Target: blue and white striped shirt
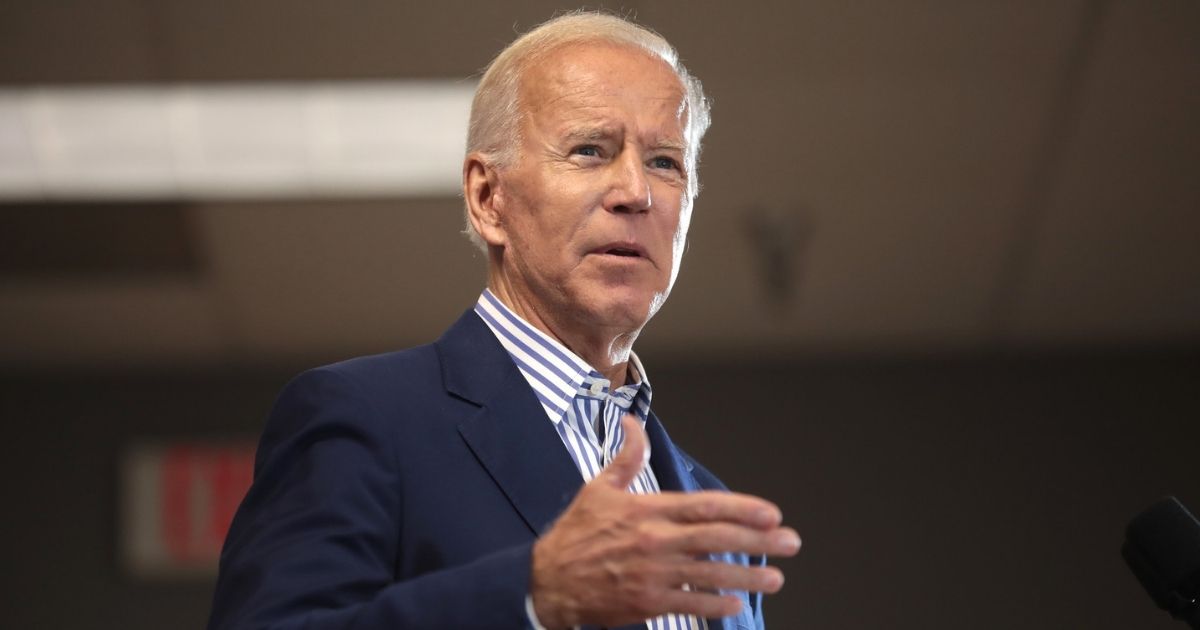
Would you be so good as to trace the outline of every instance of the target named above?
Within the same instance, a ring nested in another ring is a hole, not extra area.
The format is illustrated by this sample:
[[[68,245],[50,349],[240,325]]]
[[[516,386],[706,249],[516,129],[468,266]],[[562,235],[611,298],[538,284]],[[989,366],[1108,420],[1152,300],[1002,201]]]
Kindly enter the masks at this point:
[[[614,389],[609,381],[586,362],[553,338],[531,326],[485,288],[474,309],[508,352],[537,397],[585,482],[591,481],[618,453],[624,440],[621,418],[631,410],[644,426],[649,413],[652,389],[638,358],[631,353],[629,363],[630,381]],[[650,630],[707,630],[705,620],[687,615],[666,615],[646,621]],[[640,494],[659,493],[658,483],[648,462],[631,484],[630,491]]]

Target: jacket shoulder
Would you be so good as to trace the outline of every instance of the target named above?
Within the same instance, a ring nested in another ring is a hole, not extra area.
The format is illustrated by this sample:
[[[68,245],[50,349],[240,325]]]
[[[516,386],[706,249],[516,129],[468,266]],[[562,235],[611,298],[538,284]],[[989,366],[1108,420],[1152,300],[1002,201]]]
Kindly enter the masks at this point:
[[[439,360],[432,343],[402,350],[353,358],[309,369],[294,378],[288,387],[310,383],[330,380],[341,381],[352,387],[370,400],[384,401],[398,397],[410,398],[416,391],[428,396],[431,391],[441,391]]]
[[[393,375],[424,371],[437,366],[438,360],[433,344],[425,344],[400,350],[351,358],[315,368],[311,370],[333,372],[357,381],[369,381],[376,378],[386,378]]]

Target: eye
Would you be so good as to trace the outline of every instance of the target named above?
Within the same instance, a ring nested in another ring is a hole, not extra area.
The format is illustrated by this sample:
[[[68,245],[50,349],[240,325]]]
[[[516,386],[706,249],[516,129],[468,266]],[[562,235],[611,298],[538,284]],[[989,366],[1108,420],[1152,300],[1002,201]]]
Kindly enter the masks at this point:
[[[599,147],[595,145],[583,145],[573,149],[572,154],[588,157],[599,157],[601,153]]]
[[[668,156],[659,156],[652,158],[650,163],[653,168],[675,170],[679,170],[679,164],[675,159]]]

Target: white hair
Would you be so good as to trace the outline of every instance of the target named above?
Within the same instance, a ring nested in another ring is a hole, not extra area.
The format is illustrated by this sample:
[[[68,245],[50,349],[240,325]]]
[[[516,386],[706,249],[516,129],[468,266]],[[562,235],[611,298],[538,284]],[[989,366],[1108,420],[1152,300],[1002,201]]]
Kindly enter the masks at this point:
[[[684,132],[687,147],[685,156],[688,178],[688,195],[693,198],[700,192],[696,171],[702,139],[710,123],[710,108],[699,81],[691,75],[679,60],[677,51],[660,34],[616,15],[590,11],[575,11],[551,19],[519,37],[499,53],[487,67],[474,95],[470,116],[466,149],[467,153],[478,152],[494,166],[501,168],[513,164],[519,156],[521,116],[520,83],[526,70],[548,53],[565,45],[580,43],[607,43],[638,48],[667,63],[675,73],[686,92],[687,123]],[[485,253],[486,245],[473,227],[468,216],[466,234]]]

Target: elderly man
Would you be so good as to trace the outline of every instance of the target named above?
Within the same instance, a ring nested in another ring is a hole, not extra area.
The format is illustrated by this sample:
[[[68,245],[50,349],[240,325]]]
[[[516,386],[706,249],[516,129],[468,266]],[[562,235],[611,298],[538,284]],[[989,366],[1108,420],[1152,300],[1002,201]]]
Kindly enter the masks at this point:
[[[464,169],[464,192],[471,235],[488,253],[488,285],[476,305],[431,346],[354,360],[307,372],[288,385],[275,406],[261,441],[253,485],[235,519],[223,552],[211,628],[563,628],[577,626],[676,628],[761,628],[761,593],[779,590],[783,574],[762,562],[766,555],[794,555],[801,544],[773,504],[761,499],[726,492],[718,480],[675,447],[650,409],[651,389],[645,370],[630,349],[646,322],[662,306],[677,275],[697,184],[694,166],[709,116],[703,94],[662,37],[619,18],[580,12],[552,20],[518,39],[493,61],[476,92]]]

